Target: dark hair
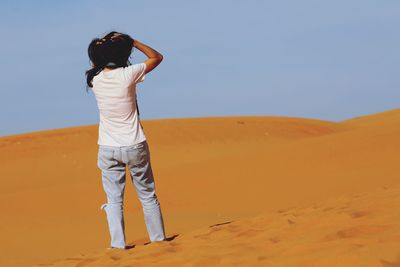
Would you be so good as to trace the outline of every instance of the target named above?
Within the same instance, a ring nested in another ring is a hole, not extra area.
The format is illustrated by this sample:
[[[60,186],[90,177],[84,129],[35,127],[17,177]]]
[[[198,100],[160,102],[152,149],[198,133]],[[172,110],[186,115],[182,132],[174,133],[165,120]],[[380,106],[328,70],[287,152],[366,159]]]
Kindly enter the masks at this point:
[[[132,64],[128,60],[131,54],[133,45],[133,39],[129,35],[114,31],[111,31],[102,38],[96,38],[91,41],[88,47],[88,55],[90,60],[94,66],[90,69],[85,72],[87,79],[87,87],[93,87],[92,81],[95,76],[102,71],[105,67],[113,69],[121,67],[125,67]]]

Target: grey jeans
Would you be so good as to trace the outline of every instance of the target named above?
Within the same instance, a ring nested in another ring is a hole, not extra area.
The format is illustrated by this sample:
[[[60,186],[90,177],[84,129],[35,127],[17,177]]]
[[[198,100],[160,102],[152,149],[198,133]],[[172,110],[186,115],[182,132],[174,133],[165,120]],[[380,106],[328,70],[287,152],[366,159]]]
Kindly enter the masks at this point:
[[[111,243],[111,247],[120,248],[125,248],[126,244],[123,210],[123,204],[126,174],[126,166],[130,172],[131,177],[143,209],[145,223],[149,237],[151,242],[166,240],[163,220],[159,202],[155,190],[155,184],[150,159],[150,150],[146,140],[135,145],[118,147],[102,145],[99,145],[97,165],[101,171],[103,188],[107,197],[107,202],[100,207],[106,211]]]

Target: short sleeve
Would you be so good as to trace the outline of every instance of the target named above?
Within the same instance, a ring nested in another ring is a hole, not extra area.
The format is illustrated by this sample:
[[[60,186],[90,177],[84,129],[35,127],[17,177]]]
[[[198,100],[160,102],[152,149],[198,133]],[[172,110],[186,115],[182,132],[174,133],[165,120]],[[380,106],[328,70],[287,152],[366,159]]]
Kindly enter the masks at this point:
[[[144,81],[145,77],[145,73],[146,67],[147,66],[144,62],[142,63],[134,64],[124,68],[124,77],[129,84],[133,83],[137,83],[136,84]]]

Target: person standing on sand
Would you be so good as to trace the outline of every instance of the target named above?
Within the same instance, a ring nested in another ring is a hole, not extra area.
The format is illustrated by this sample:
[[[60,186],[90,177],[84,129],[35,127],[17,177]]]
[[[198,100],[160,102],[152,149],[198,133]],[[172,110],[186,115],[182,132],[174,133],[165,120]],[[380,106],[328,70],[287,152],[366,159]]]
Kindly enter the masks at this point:
[[[124,223],[123,206],[126,172],[127,166],[140,201],[142,205],[146,227],[151,242],[162,241],[166,240],[164,224],[159,201],[155,192],[155,183],[150,158],[150,151],[143,128],[140,121],[136,95],[136,84],[144,81],[145,75],[159,65],[164,58],[160,53],[137,40],[132,39],[129,35],[113,31],[101,38],[96,38],[91,41],[88,48],[88,54],[93,67],[85,72],[87,79],[87,88],[91,87],[95,95],[100,117],[98,139],[98,151],[97,166],[101,171],[103,188],[107,197],[107,202],[100,206],[106,212],[111,242],[111,248],[118,248],[127,249]],[[137,48],[149,58],[143,62],[132,65],[128,60],[133,48]]]

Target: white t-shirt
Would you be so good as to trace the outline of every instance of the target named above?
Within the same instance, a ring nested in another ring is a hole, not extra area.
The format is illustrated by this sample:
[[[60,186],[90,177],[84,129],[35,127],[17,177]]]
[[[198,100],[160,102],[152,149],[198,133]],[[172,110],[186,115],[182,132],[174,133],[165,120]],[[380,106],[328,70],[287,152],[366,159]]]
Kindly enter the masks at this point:
[[[98,142],[99,145],[118,146],[127,146],[139,143],[146,139],[137,111],[136,102],[136,84],[145,80],[146,63],[138,63],[126,67],[122,67],[108,71],[102,71],[94,77],[92,82],[93,86],[92,89],[95,95],[100,116]]]

